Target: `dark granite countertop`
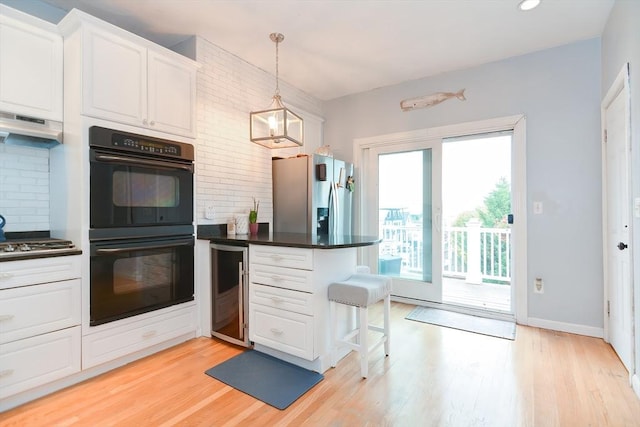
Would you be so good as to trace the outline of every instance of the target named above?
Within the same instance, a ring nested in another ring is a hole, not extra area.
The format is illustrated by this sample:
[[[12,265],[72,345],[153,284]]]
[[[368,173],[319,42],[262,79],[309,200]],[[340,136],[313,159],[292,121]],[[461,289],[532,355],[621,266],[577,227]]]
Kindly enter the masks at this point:
[[[238,245],[245,245],[252,244],[317,249],[329,249],[359,247],[373,245],[380,243],[381,239],[376,236],[348,235],[330,236],[317,236],[300,233],[264,232],[260,232],[256,235],[243,235],[227,236],[225,228],[217,226],[208,226],[198,226],[197,235],[197,239],[202,240],[208,240],[215,243]]]

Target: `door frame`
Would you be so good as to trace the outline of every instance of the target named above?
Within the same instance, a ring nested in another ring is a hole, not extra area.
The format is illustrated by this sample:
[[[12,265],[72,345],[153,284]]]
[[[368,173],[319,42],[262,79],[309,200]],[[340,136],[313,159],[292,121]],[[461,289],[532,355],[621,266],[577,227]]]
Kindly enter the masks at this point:
[[[629,63],[625,63],[603,99],[601,105],[601,135],[602,157],[602,217],[603,225],[602,229],[603,237],[603,286],[604,290],[603,307],[603,315],[604,323],[603,338],[608,344],[610,337],[610,325],[608,311],[608,304],[610,293],[610,287],[608,282],[609,266],[608,259],[609,251],[613,250],[608,243],[608,231],[607,178],[606,155],[607,146],[606,141],[606,110],[621,92],[625,94],[625,144],[627,148],[627,170],[631,173],[631,127],[630,106]],[[631,359],[629,369],[630,377],[634,375],[636,370],[635,361],[636,350],[635,345],[635,318],[633,308],[634,291],[633,280],[633,242],[629,242],[628,249],[630,253],[629,281],[630,287],[629,291],[630,299],[627,303],[630,315],[632,333],[630,337]],[[632,189],[630,181],[627,195],[629,214],[629,236],[633,236],[633,219],[632,204],[633,198],[631,193]]]
[[[512,211],[514,215],[512,251],[513,263],[512,288],[512,298],[515,318],[518,324],[528,325],[527,290],[527,209],[526,156],[526,118],[523,114],[492,119],[407,131],[354,139],[353,144],[353,153],[354,163],[359,170],[360,182],[360,189],[354,200],[354,229],[357,234],[378,235],[378,224],[371,224],[367,217],[367,211],[363,206],[372,206],[375,188],[363,178],[372,172],[366,168],[371,166],[370,149],[380,146],[401,145],[434,139],[513,130],[512,149]],[[377,250],[377,246],[369,246],[358,250],[358,263],[369,265]]]

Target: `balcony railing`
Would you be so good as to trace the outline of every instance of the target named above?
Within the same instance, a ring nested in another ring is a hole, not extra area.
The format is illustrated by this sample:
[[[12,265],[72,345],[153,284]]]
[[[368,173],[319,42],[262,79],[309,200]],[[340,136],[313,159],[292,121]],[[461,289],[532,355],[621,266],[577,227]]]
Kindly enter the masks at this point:
[[[443,273],[445,277],[462,278],[471,283],[509,283],[511,279],[511,230],[507,228],[481,228],[479,221],[471,219],[465,227],[444,227],[442,251]],[[399,223],[381,225],[381,233],[382,239],[380,257],[380,269],[382,273],[412,276],[421,275],[424,267],[423,263],[424,257],[423,230],[421,225],[403,224]],[[427,242],[430,248],[432,242]]]

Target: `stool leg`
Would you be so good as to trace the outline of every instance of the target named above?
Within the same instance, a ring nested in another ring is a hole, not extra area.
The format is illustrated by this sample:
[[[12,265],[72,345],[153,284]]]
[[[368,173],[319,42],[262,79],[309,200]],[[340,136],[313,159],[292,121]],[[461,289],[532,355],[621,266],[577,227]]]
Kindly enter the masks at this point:
[[[337,321],[336,304],[334,301],[330,301],[330,359],[331,367],[335,368],[337,363],[337,349],[338,345],[337,338]]]
[[[368,344],[368,307],[358,307],[359,313],[360,322],[359,329],[359,341],[360,348],[361,374],[363,378],[367,378],[368,374],[368,355],[369,351]]]
[[[390,295],[387,295],[384,300],[384,334],[386,338],[384,345],[385,354],[387,357],[390,353]]]

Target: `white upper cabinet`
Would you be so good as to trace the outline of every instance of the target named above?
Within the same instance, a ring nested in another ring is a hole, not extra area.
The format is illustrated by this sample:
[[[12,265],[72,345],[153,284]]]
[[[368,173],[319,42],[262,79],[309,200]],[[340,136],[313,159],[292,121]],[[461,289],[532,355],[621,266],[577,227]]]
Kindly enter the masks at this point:
[[[82,68],[83,72],[82,93],[82,112],[86,115],[124,123],[142,126],[147,117],[147,49],[125,39],[97,29],[93,28],[86,30],[82,52]]]
[[[63,40],[55,25],[0,4],[0,110],[43,119],[62,121],[63,115]]]
[[[79,65],[82,72],[77,74],[81,82],[81,114],[158,131],[195,138],[196,73],[198,64],[185,57],[77,10],[72,10],[58,25],[65,37],[65,60],[67,68]],[[66,89],[66,94],[73,94],[73,90]]]

